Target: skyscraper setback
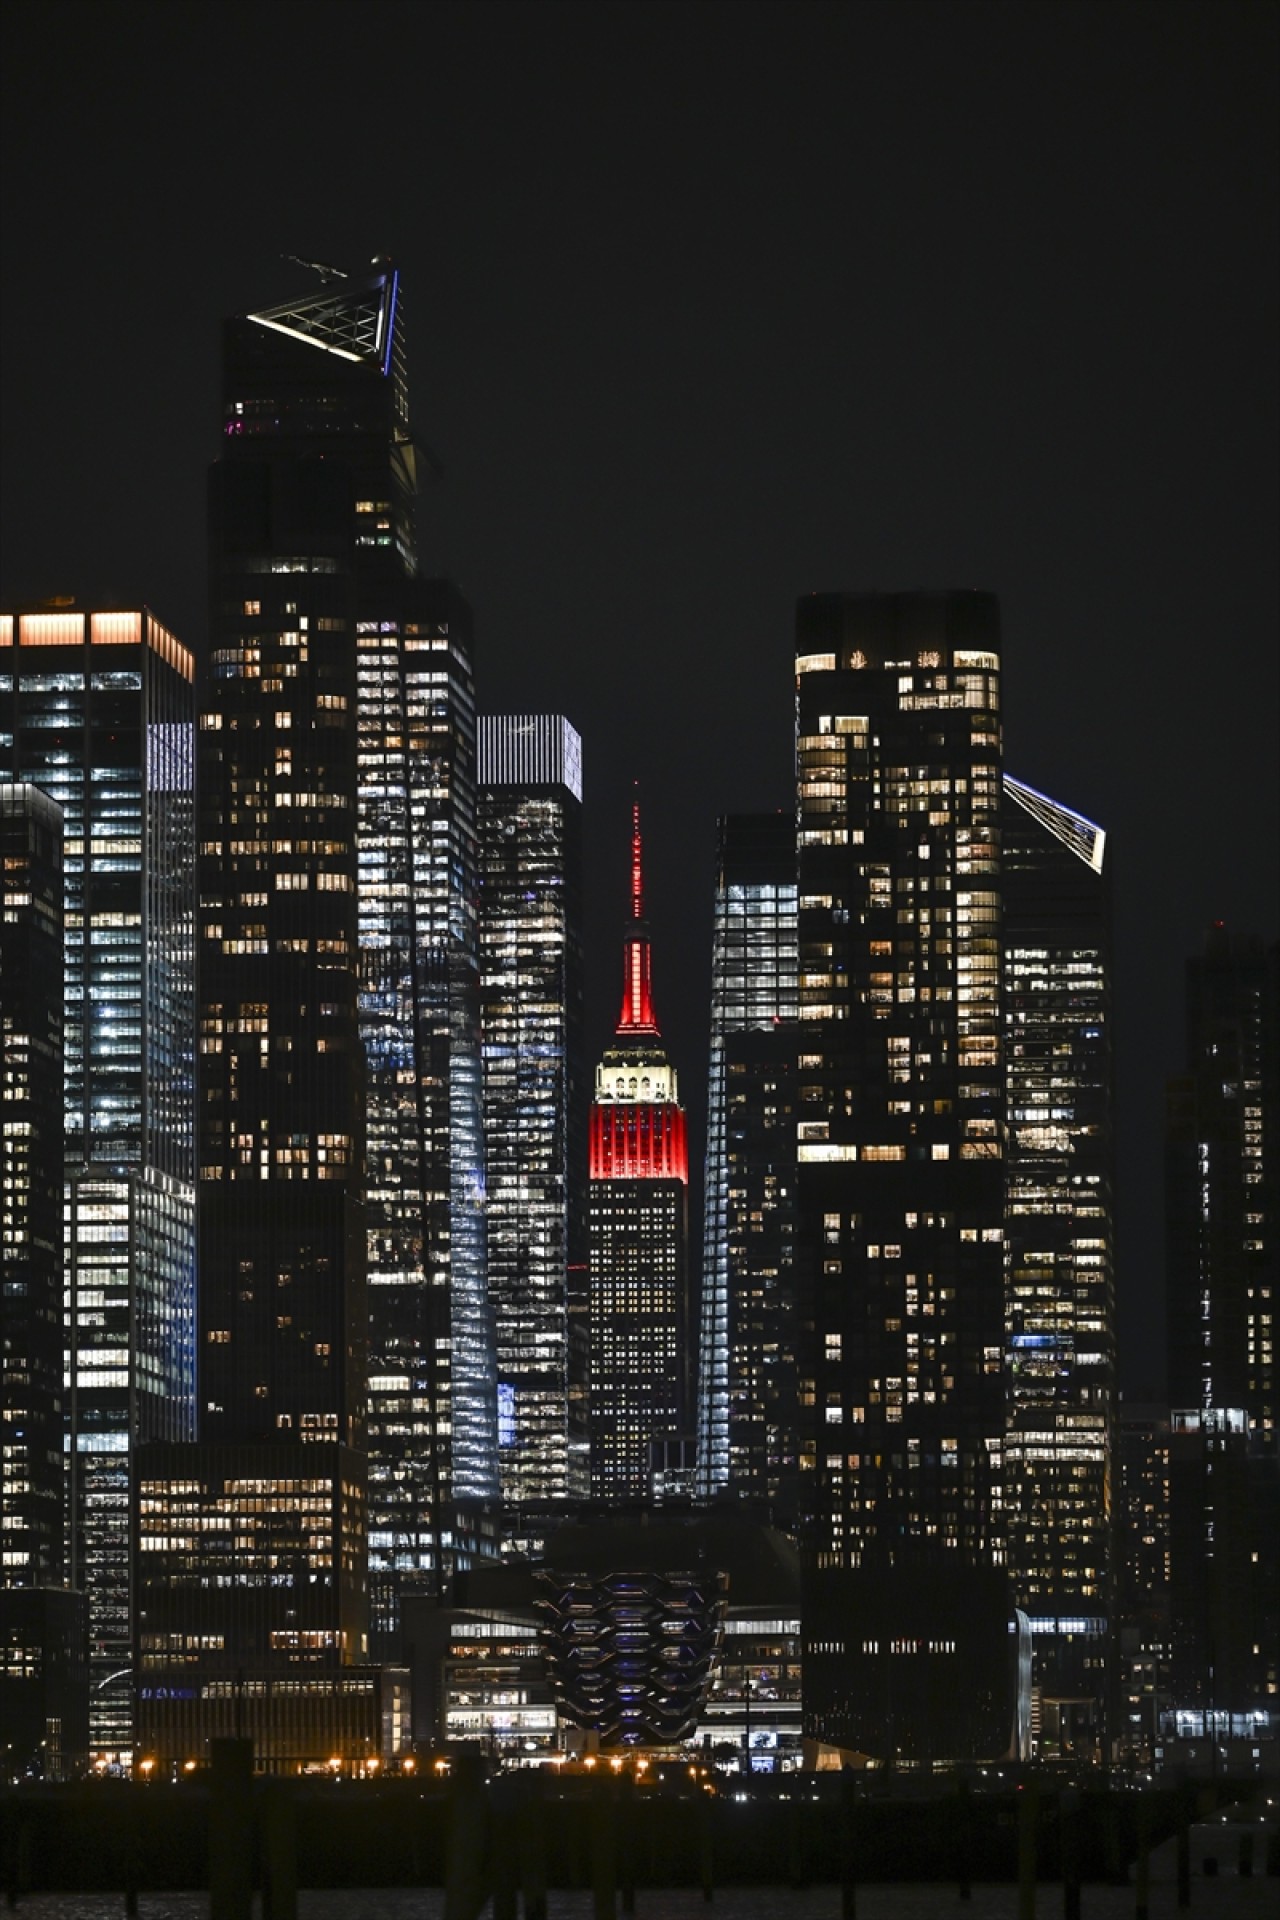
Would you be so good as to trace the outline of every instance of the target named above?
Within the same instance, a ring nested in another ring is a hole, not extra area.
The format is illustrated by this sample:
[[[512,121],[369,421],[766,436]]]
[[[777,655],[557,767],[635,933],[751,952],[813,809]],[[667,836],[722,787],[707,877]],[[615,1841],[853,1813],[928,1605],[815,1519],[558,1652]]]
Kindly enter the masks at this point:
[[[800,1031],[798,1061],[798,1262],[805,1568],[805,1717],[811,1735],[868,1753],[917,1759],[1005,1751],[1010,1736],[1009,1607],[999,1515],[1003,1423],[1004,1077],[1000,990],[1000,644],[997,606],[989,594],[817,596],[800,601],[797,616]]]
[[[592,1491],[599,1497],[643,1498],[648,1494],[652,1444],[682,1434],[686,1417],[687,1319],[687,1134],[675,1074],[662,1044],[653,1004],[649,931],[644,912],[639,806],[633,806],[631,844],[631,918],[624,937],[624,984],[615,1041],[600,1057],[590,1118],[589,1230],[592,1439]]]
[[[68,1581],[88,1593],[92,1685],[90,1737],[93,1753],[107,1765],[128,1761],[134,1733],[131,1676],[135,1599],[128,1517],[140,1443],[191,1436],[194,1392],[194,1239],[192,1007],[194,666],[189,651],[146,609],[90,611],[67,604],[0,618],[0,702],[4,705],[0,777],[35,784],[61,807],[63,824],[66,1365],[69,1385]]]
[[[503,1498],[513,1504],[585,1498],[589,1490],[587,1395],[586,1143],[588,1091],[584,1052],[584,979],[582,937],[582,757],[580,736],[561,715],[482,716],[479,725],[480,938],[486,1156],[487,1263],[497,1350],[499,1455]]]

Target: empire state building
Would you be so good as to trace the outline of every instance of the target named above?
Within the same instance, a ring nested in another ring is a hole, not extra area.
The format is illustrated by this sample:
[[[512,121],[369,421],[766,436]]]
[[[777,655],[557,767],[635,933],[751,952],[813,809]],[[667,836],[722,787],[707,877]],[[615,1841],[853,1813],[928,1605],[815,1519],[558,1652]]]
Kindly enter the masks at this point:
[[[640,808],[632,814],[631,917],[625,933],[623,998],[614,1040],[599,1061],[590,1118],[590,1181],[589,1185],[592,1490],[597,1499],[642,1498],[649,1492],[650,1442],[682,1431],[686,1417],[687,1225],[688,1158],[685,1114],[653,1010],[649,929],[644,919]]]

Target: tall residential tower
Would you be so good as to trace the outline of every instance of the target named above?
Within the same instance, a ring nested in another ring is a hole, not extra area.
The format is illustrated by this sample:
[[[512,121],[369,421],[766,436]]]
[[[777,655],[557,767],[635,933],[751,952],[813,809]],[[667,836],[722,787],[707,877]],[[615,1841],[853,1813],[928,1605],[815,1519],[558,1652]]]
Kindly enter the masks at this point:
[[[1009,1747],[1012,1713],[1008,1587],[1000,1522],[1003,1397],[1004,1075],[1001,1006],[1001,757],[999,617],[990,594],[816,595],[800,602],[797,615],[799,959],[797,1279],[800,1305],[806,1732],[832,1744],[906,1762],[1002,1753]]]

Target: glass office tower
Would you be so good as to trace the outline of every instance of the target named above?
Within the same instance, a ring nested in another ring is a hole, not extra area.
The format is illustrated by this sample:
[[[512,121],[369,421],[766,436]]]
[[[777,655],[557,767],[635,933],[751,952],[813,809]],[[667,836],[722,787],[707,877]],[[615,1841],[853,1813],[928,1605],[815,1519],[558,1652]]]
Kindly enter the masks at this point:
[[[63,1209],[63,839],[61,809],[47,795],[27,783],[0,783],[0,1078],[5,1096],[0,1141],[0,1441],[3,1447],[3,1483],[0,1489],[0,1588],[60,1586],[64,1570]]]
[[[796,845],[793,815],[728,816],[720,820],[712,963],[711,1035],[698,1400],[698,1487],[704,1498],[725,1488],[767,1502],[780,1522],[793,1518],[798,1451],[794,1318],[795,1120],[794,1100],[798,979]]]
[[[486,1280],[476,805],[476,735],[470,609],[449,582],[412,581],[397,590],[397,612],[358,620],[359,1028],[366,1076],[369,1369],[370,1574],[375,1644],[385,1652],[395,1646],[401,1592],[432,1591],[467,1552],[466,1503],[495,1497],[498,1491],[493,1330]]]
[[[990,594],[810,596],[797,611],[800,1034],[797,1081],[798,1293],[800,1309],[806,1733],[828,1743],[908,1763],[1006,1752],[1013,1718],[1008,1590],[1000,1523],[1003,1393],[1004,1075],[1001,1006],[1001,755],[999,614]]]
[[[408,418],[402,290],[394,266],[378,259],[366,273],[225,325],[223,451],[211,474],[211,650],[202,711],[201,944],[202,1442],[327,1445],[326,1472],[363,1516],[366,1484],[373,1647],[392,1648],[401,1588],[434,1583],[453,1544],[452,1500],[497,1492],[493,1367],[484,1273],[471,631],[469,609],[450,583],[417,579],[413,521],[417,458]],[[365,1650],[334,1572],[335,1641],[357,1660]]]
[[[481,905],[480,936],[489,1291],[495,1320],[499,1458],[504,1502],[538,1504],[586,1497],[589,1491],[587,1408],[586,1234],[587,1101],[582,933],[582,757],[580,736],[561,715],[481,716],[479,727]]]
[[[632,815],[631,918],[625,934],[623,999],[614,1041],[598,1063],[590,1121],[589,1197],[591,1478],[593,1495],[606,1499],[645,1499],[650,1491],[651,1446],[683,1431],[686,1414],[687,1318],[687,1133],[675,1072],[662,1045],[652,1000],[649,929],[644,918],[641,834],[638,805]]]
[[[0,619],[0,695],[5,711],[2,775],[36,784],[61,807],[64,827],[65,1315],[68,1343],[69,1583],[88,1592],[92,1690],[90,1740],[96,1762],[127,1765],[132,1743],[132,1638],[134,1599],[129,1542],[129,1507],[135,1448],[143,1441],[190,1437],[194,1399],[193,1018],[193,662],[187,650],[146,610],[86,612],[67,606]]]
[[[1008,1098],[1006,1253],[1007,1425],[1005,1443],[1005,1502],[1010,1578],[1032,1632],[1039,1754],[1101,1760],[1107,1753],[1107,1707],[1114,1607],[1116,1361],[1110,867],[1104,831],[1094,824],[1006,774],[1002,815],[1005,1022]]]

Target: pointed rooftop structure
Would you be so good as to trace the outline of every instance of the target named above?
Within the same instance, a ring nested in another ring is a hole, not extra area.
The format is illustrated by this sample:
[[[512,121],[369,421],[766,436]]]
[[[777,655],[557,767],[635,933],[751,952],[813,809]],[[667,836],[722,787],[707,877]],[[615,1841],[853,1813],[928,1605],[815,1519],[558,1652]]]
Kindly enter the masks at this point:
[[[598,1063],[590,1126],[592,1178],[675,1178],[687,1183],[687,1145],[685,1115],[678,1096],[677,1077],[664,1048],[653,1008],[649,927],[644,918],[642,847],[638,802],[632,808],[631,863],[631,917],[625,932],[623,997],[613,1041]]]
[[[642,847],[639,802],[632,807],[631,876],[631,918],[624,941],[624,981],[622,1005],[616,1028],[619,1037],[660,1037],[652,1002],[650,935],[644,916],[643,893]]]
[[[1105,830],[1006,773],[1002,778],[1005,794],[1033,817],[1096,873],[1102,873],[1106,836]]]
[[[390,372],[399,292],[399,274],[389,260],[379,255],[372,261],[370,276],[357,279],[344,278],[340,289],[290,301],[247,316],[253,323],[302,341],[347,360],[377,367],[385,376]]]

